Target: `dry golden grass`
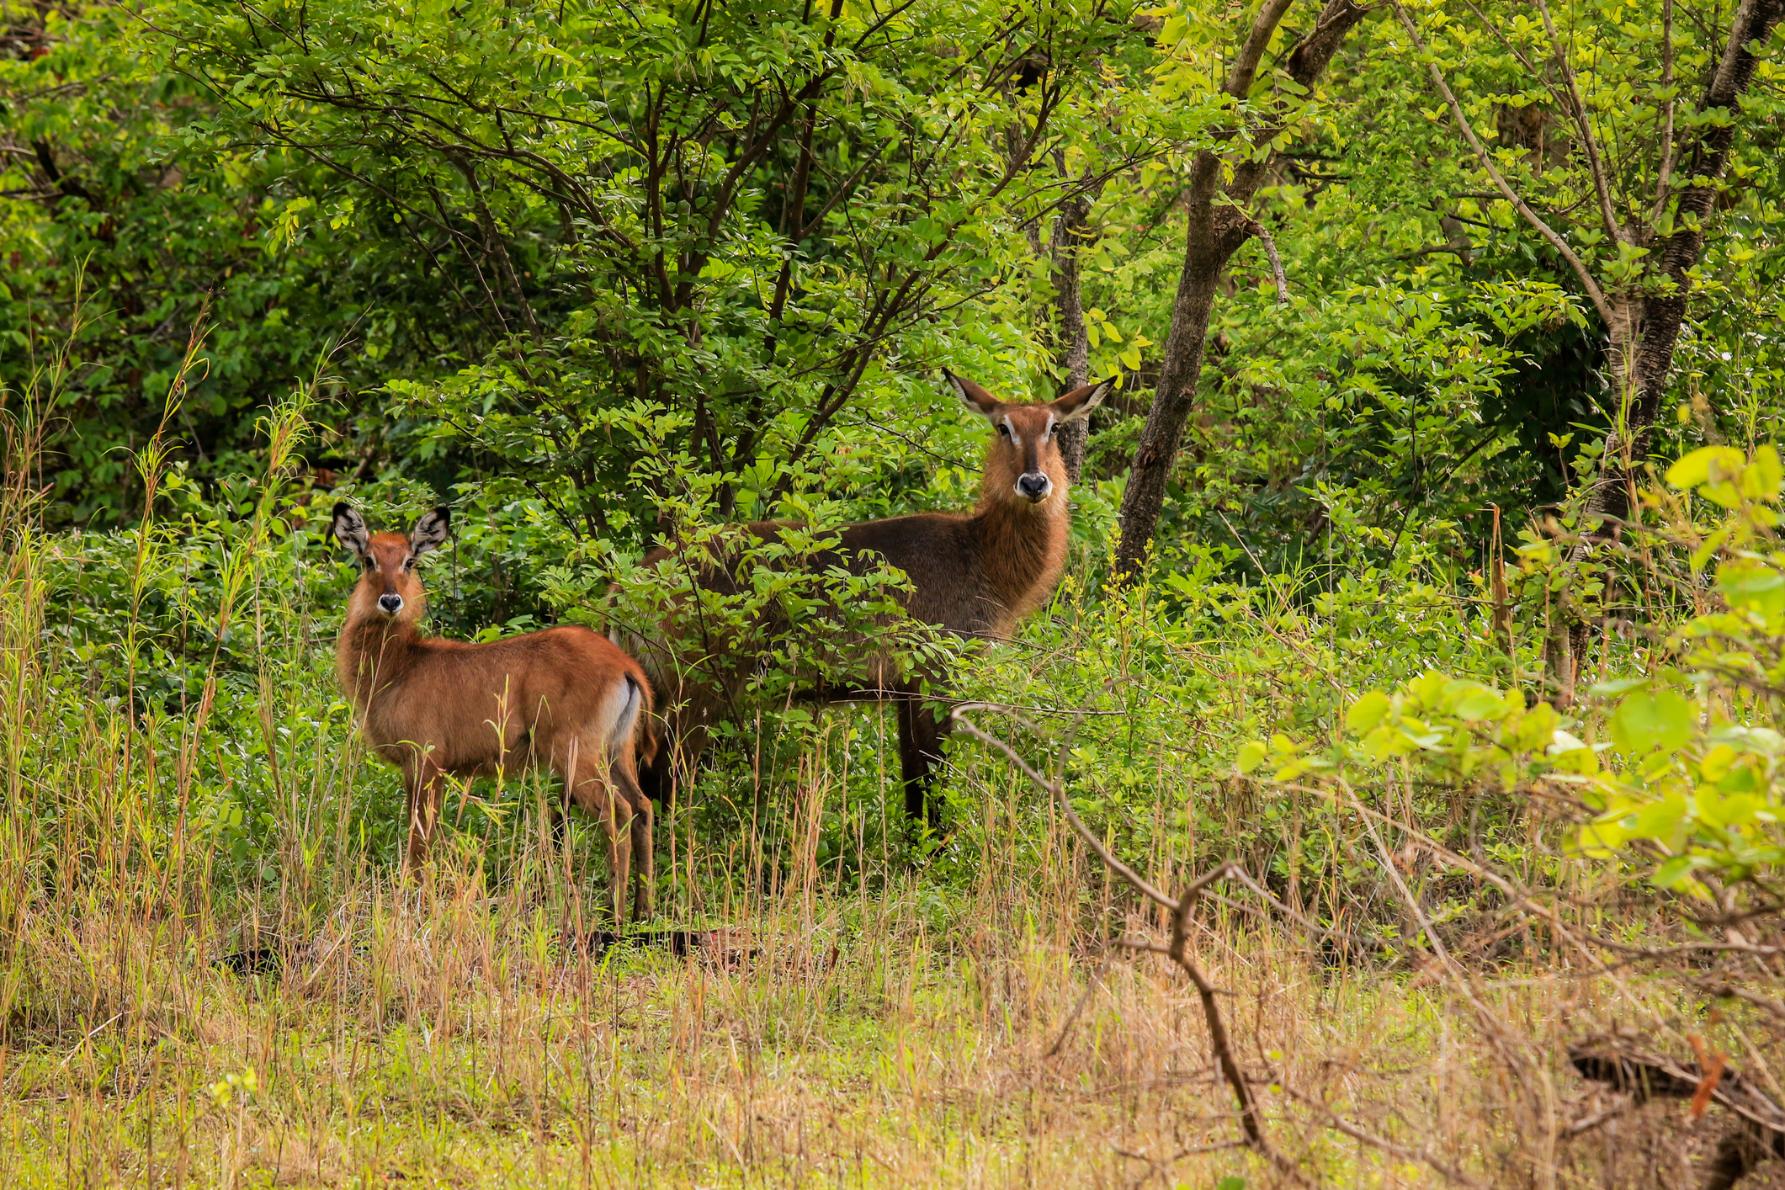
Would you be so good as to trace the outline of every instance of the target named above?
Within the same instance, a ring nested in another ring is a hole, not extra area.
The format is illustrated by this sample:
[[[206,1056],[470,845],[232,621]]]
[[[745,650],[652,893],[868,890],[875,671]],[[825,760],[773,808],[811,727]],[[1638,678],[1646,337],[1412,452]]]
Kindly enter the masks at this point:
[[[1144,933],[1157,924],[1080,897],[1101,885],[1059,823],[1048,820],[1035,869],[1013,871],[1016,852],[982,832],[965,893],[941,905],[924,871],[892,871],[870,884],[829,878],[797,830],[776,892],[738,892],[732,919],[749,925],[683,957],[647,944],[591,953],[573,940],[598,888],[566,885],[527,860],[507,887],[493,887],[469,847],[445,858],[418,888],[371,869],[333,895],[302,936],[270,924],[256,939],[281,953],[272,971],[243,974],[222,961],[243,935],[196,885],[183,913],[170,913],[141,864],[119,864],[102,885],[25,904],[7,948],[8,1012],[0,1061],[0,1170],[12,1185],[325,1185],[406,1179],[437,1185],[579,1184],[1214,1185],[1231,1176],[1273,1185],[1293,1176],[1242,1148],[1229,1097],[1214,1073],[1195,996],[1169,963],[1103,946],[1117,926]],[[1630,988],[1528,964],[1481,971],[1472,991],[1493,1013],[1489,1023],[1430,973],[1325,967],[1305,940],[1225,911],[1198,938],[1198,951],[1221,988],[1246,1068],[1259,1082],[1273,1144],[1300,1177],[1329,1184],[1640,1184],[1682,1156],[1684,1106],[1620,1118],[1571,1142],[1562,1134],[1593,1102],[1558,1056],[1587,1020],[1630,1017]],[[1012,788],[987,769],[979,778],[989,812]]]

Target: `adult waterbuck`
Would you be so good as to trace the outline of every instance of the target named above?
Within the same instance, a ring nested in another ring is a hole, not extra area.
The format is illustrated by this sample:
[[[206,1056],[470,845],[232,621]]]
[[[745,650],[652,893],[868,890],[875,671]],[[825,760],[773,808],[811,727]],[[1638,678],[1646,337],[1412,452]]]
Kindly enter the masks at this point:
[[[639,747],[651,738],[643,726],[652,704],[651,686],[640,665],[604,636],[582,626],[564,626],[479,644],[424,637],[419,630],[427,599],[416,566],[419,559],[448,540],[449,512],[441,507],[421,516],[408,536],[392,532],[371,534],[357,510],[342,502],[333,507],[332,533],[356,555],[362,567],[337,644],[337,673],[372,750],[403,772],[408,796],[407,867],[416,868],[424,858],[439,815],[446,776],[470,777],[544,766],[563,779],[563,804],[575,803],[599,821],[607,836],[616,923],[624,920],[628,869],[632,868],[634,915],[650,915],[653,884],[653,805],[638,783]],[[561,807],[552,807],[554,835],[562,832]]]
[[[858,575],[884,562],[904,572],[910,583],[904,609],[912,618],[964,637],[1000,639],[1051,596],[1065,562],[1069,529],[1068,476],[1055,434],[1062,425],[1084,419],[1110,393],[1115,377],[1073,390],[1048,403],[1005,403],[972,381],[945,372],[945,379],[967,407],[991,426],[978,504],[968,514],[929,512],[852,524],[838,530],[839,546],[809,559],[814,571],[842,565]],[[728,655],[729,641],[712,639],[697,619],[679,605],[666,617],[654,648],[629,638],[644,661],[661,696],[669,739],[643,774],[646,787],[659,799],[666,797],[673,774],[691,773],[712,724],[739,713],[741,692],[754,659]],[[824,681],[808,693],[821,700],[887,699],[896,702],[902,778],[909,815],[937,827],[941,813],[929,790],[948,724],[925,703],[919,691],[943,675],[901,672],[868,640],[853,642],[865,659],[843,680]],[[747,588],[749,578],[710,554],[694,560],[676,548],[659,548],[645,557],[647,566],[682,560],[703,589],[731,595]],[[799,632],[844,632],[834,616],[819,615],[799,624]],[[783,527],[768,521],[746,526],[750,539],[770,541]],[[796,626],[782,623],[767,626],[785,631]]]

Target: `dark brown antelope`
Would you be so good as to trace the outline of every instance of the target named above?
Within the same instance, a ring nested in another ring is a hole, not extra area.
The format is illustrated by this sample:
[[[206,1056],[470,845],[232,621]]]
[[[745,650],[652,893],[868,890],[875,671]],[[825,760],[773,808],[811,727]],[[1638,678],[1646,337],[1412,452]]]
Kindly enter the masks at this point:
[[[812,564],[821,568],[840,563],[859,573],[883,560],[906,574],[913,588],[904,602],[909,616],[963,637],[1002,639],[1051,596],[1065,562],[1069,529],[1068,478],[1055,434],[1061,425],[1086,418],[1111,390],[1114,378],[1073,390],[1046,404],[1003,403],[974,382],[944,373],[963,403],[992,426],[977,507],[971,513],[921,513],[849,525],[840,530],[840,550],[819,555]],[[643,778],[656,797],[666,797],[672,770],[691,773],[710,725],[737,711],[741,670],[710,662],[725,644],[704,640],[685,615],[672,615],[663,627],[668,645],[639,649],[663,697],[670,747],[658,748]],[[812,692],[822,700],[889,698],[897,707],[902,776],[908,813],[935,826],[940,814],[928,792],[947,726],[923,700],[919,691],[942,675],[897,673],[875,660],[854,681]],[[741,585],[729,567],[707,563],[696,565],[696,581],[711,590],[734,594]],[[774,522],[749,525],[751,535],[763,540],[778,531]],[[673,549],[657,549],[644,560],[657,565],[678,555]]]
[[[653,884],[653,805],[637,783],[638,747],[650,738],[642,726],[651,709],[651,687],[639,664],[605,637],[582,626],[564,626],[481,644],[423,637],[418,628],[427,603],[416,561],[448,540],[449,514],[443,507],[421,516],[408,537],[392,532],[370,534],[357,510],[342,502],[333,508],[333,534],[357,556],[362,567],[337,644],[337,673],[372,750],[403,772],[408,796],[407,865],[413,869],[423,861],[441,808],[444,779],[545,767],[563,779],[563,805],[574,803],[599,820],[607,835],[616,922],[622,920],[629,867],[634,867],[634,915],[649,916]],[[562,807],[553,807],[554,835],[560,831]]]

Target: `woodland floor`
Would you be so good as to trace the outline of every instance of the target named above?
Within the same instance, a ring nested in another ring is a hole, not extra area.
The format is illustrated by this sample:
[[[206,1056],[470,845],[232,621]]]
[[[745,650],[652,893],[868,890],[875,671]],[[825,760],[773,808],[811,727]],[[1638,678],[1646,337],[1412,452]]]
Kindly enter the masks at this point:
[[[227,959],[197,931],[97,914],[58,938],[34,937],[39,954],[65,947],[67,997],[14,1010],[12,1048],[0,1054],[0,1171],[9,1187],[77,1185],[991,1185],[1276,1185],[1282,1172],[1240,1146],[1228,1096],[1215,1078],[1194,993],[1164,961],[1074,943],[1060,913],[983,880],[972,903],[935,931],[919,885],[848,897],[790,888],[759,930],[711,938],[681,956],[661,944],[568,952],[550,909],[442,876],[421,893],[369,884],[303,941]],[[1568,1126],[1608,1102],[1556,1060],[1520,1075],[1503,1060],[1504,1031],[1536,1053],[1552,1053],[1637,991],[1526,964],[1479,972],[1473,992],[1494,1016],[1490,1026],[1428,973],[1331,969],[1290,942],[1226,922],[1207,931],[1201,953],[1227,997],[1236,1039],[1260,1089],[1275,1150],[1323,1185],[1692,1185],[1692,1168],[1723,1125],[1716,1110],[1692,1125],[1683,1103],[1652,1103],[1567,1140]]]

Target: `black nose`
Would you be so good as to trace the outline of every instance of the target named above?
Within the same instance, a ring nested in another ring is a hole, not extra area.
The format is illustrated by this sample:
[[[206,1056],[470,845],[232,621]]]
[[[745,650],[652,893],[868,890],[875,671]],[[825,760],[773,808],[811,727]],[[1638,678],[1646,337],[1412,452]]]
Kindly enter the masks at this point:
[[[404,600],[397,594],[384,594],[379,599],[379,607],[388,614],[396,614],[401,608]]]
[[[1019,478],[1018,487],[1021,493],[1033,500],[1038,499],[1047,493],[1050,486],[1050,480],[1045,474],[1037,473],[1025,473]]]

